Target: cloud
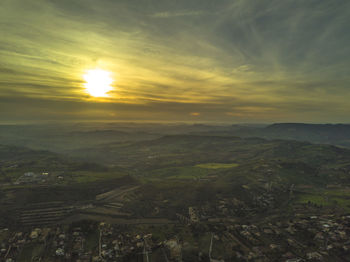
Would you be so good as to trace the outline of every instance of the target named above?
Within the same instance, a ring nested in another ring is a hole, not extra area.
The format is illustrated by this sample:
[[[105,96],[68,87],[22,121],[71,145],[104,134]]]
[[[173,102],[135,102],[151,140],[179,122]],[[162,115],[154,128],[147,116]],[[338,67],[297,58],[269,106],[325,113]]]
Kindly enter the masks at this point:
[[[179,12],[162,12],[156,13],[151,15],[151,17],[156,18],[168,18],[190,16],[198,16],[206,14],[202,11],[181,11]]]
[[[203,0],[189,1],[123,0],[119,1],[105,0],[40,0],[36,1],[14,0],[0,1],[0,97],[8,99],[3,109],[8,118],[15,117],[13,108],[33,108],[24,111],[31,120],[41,114],[31,99],[66,102],[75,106],[73,117],[95,117],[101,113],[118,117],[126,117],[136,110],[143,110],[145,118],[191,119],[191,113],[198,112],[200,120],[218,119],[222,121],[245,119],[271,121],[283,118],[293,120],[322,119],[326,121],[346,119],[344,112],[350,109],[347,101],[349,100],[350,36],[346,31],[350,20],[350,2],[343,0],[332,2],[310,1],[253,1]],[[95,107],[95,103],[84,94],[82,76],[85,70],[100,67],[115,74],[115,89],[111,99],[93,109],[86,111],[77,108]],[[62,111],[62,119],[69,116],[69,112],[64,112],[53,104],[41,102],[47,107],[46,114],[58,117]],[[16,101],[22,98],[19,106]]]

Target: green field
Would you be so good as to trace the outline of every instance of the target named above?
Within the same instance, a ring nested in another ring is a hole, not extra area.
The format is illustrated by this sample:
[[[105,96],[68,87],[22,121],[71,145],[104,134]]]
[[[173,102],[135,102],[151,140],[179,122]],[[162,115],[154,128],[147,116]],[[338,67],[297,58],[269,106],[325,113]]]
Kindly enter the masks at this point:
[[[118,172],[105,171],[107,172],[100,172],[82,171],[78,171],[73,173],[71,177],[72,178],[74,182],[83,183],[92,182],[100,180],[105,180],[119,178],[126,175]]]
[[[175,167],[165,168],[154,170],[153,170],[148,178],[159,179],[192,179],[199,178],[207,176],[211,174],[210,170],[203,169],[197,167],[188,166],[184,167]]]
[[[301,203],[305,204],[308,203],[330,207],[331,206],[342,208],[348,211],[350,211],[350,203],[349,190],[339,189],[324,190],[318,189],[317,191],[310,193],[304,193],[299,195],[296,199],[297,203]]]
[[[199,164],[194,167],[196,167],[208,169],[224,169],[236,167],[239,165],[236,163],[205,163],[203,164]]]
[[[149,179],[193,179],[205,178],[205,177],[213,175],[218,175],[220,169],[228,169],[239,165],[235,163],[205,163],[203,164],[199,164],[194,166],[170,167],[153,170],[147,177]]]

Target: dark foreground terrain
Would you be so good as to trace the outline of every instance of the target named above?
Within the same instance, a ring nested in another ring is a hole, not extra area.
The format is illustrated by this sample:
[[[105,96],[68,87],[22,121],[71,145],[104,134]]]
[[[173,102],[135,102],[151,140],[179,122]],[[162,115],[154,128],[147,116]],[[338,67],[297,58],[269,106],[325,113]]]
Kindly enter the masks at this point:
[[[232,134],[233,130],[243,130],[225,126],[215,127],[202,125],[188,126],[117,124],[86,124],[61,126],[1,126],[0,168],[0,261],[278,261],[350,261],[350,150],[330,143],[314,144],[304,141],[268,139],[245,135],[237,136]],[[248,127],[261,129],[267,127]]]

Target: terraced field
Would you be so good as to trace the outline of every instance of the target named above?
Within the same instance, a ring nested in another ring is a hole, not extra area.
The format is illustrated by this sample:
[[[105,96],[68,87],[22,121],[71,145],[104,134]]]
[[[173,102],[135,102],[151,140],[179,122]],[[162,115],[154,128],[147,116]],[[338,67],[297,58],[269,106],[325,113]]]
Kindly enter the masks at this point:
[[[62,202],[44,202],[46,203],[32,205],[27,209],[19,211],[18,219],[21,224],[25,226],[34,226],[51,225],[56,223],[60,221],[72,213],[75,208],[74,206],[66,205]]]

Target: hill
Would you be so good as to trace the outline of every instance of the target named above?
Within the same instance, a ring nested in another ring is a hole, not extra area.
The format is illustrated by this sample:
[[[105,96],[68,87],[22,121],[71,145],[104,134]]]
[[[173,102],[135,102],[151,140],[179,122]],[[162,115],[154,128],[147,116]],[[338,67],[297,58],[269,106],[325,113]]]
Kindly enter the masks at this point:
[[[305,141],[321,144],[329,144],[346,147],[350,147],[350,124],[315,124],[293,123],[276,123],[265,127],[253,126],[233,125],[230,130],[219,130],[207,132],[198,132],[192,134],[203,135],[232,136],[247,137],[259,137],[267,139],[279,139]]]
[[[290,123],[286,123],[284,124],[274,124],[267,127],[262,130],[262,133],[269,137],[285,139],[289,139],[302,140],[308,141],[316,143],[326,143],[339,145],[346,146],[350,146],[350,125],[344,124],[312,124]]]

